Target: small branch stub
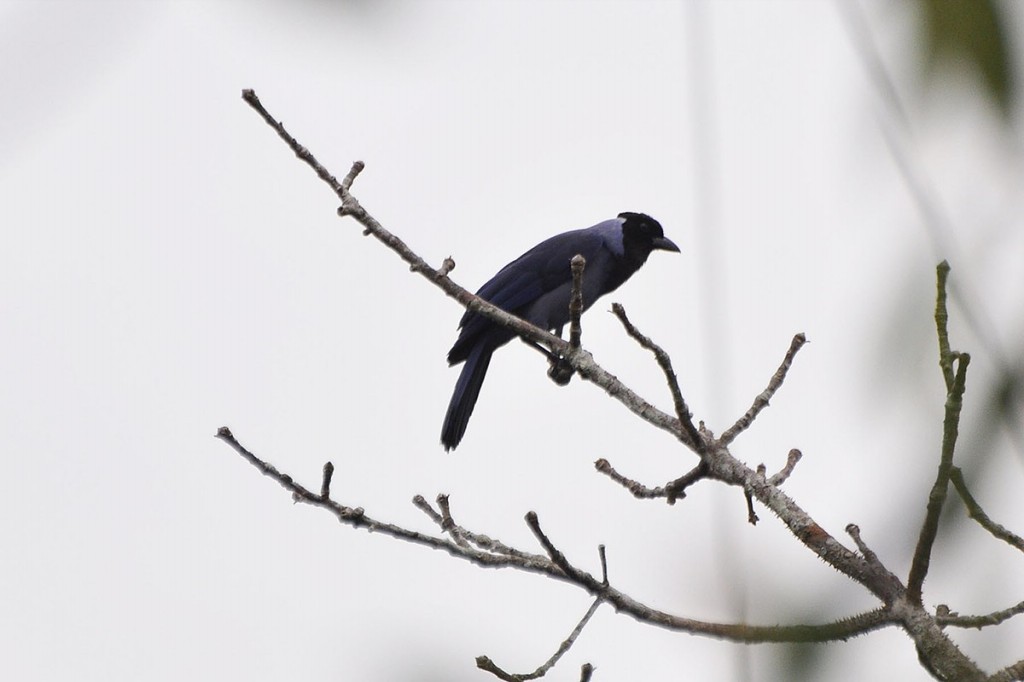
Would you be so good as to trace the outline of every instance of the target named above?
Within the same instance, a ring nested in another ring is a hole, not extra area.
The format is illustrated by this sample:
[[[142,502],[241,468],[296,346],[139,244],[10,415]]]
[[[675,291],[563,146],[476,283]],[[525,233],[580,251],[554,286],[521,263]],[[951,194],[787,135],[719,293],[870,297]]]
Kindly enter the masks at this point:
[[[802,457],[802,452],[798,449],[791,449],[788,455],[786,464],[783,469],[768,479],[769,484],[776,486],[782,485],[790,476],[793,472],[796,465]]]
[[[329,461],[323,465],[323,475],[320,495],[322,499],[327,500],[330,498],[330,488],[334,471],[334,465]]]
[[[449,257],[445,258],[440,269],[438,270],[438,274],[445,277],[453,271],[456,265],[454,260],[451,256],[447,256]]]

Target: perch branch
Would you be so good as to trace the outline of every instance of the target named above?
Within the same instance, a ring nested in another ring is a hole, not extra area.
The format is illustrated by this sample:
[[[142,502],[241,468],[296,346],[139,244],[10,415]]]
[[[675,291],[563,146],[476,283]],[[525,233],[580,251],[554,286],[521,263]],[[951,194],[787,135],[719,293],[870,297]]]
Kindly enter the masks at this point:
[[[597,385],[639,417],[655,427],[677,435],[680,427],[678,420],[656,408],[595,362],[591,354],[581,349],[572,350],[568,342],[513,315],[476,296],[450,279],[445,265],[435,270],[402,240],[383,227],[350,193],[351,186],[364,168],[362,161],[356,161],[341,184],[303,147],[284,128],[264,107],[252,89],[243,90],[243,99],[260,114],[298,156],[315,170],[318,176],[327,183],[342,201],[338,215],[353,217],[364,229],[364,234],[373,236],[394,252],[409,265],[410,270],[421,275],[468,310],[482,315],[513,331],[521,337],[546,346],[553,352],[565,358],[582,378]]]

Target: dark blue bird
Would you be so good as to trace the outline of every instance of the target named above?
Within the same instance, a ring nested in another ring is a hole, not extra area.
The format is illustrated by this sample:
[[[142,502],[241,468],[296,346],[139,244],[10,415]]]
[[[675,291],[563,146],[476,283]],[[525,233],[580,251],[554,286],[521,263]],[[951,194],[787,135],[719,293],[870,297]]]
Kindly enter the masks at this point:
[[[615,219],[607,220],[589,228],[566,232],[547,239],[504,267],[477,292],[478,296],[509,312],[546,330],[555,330],[560,337],[563,326],[569,321],[569,303],[572,279],[570,261],[578,253],[586,259],[582,288],[584,309],[589,308],[599,297],[616,289],[643,265],[653,250],[679,251],[678,247],[665,237],[658,221],[643,213],[623,212]],[[515,337],[515,333],[481,315],[466,311],[460,322],[461,333],[448,354],[449,365],[466,362],[457,381],[444,421],[440,440],[447,451],[454,449],[462,440],[494,351]]]

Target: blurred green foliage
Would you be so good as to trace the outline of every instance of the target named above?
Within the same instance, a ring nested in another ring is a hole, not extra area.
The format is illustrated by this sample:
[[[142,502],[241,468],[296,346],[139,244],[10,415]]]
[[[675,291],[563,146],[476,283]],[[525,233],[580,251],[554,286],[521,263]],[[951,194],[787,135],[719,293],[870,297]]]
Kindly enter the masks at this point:
[[[932,74],[939,73],[948,68],[968,67],[967,71],[978,76],[986,94],[997,106],[1005,121],[1011,117],[1015,97],[1013,71],[1009,48],[1006,13],[999,11],[997,0],[918,0],[922,14],[924,45],[927,68]]]

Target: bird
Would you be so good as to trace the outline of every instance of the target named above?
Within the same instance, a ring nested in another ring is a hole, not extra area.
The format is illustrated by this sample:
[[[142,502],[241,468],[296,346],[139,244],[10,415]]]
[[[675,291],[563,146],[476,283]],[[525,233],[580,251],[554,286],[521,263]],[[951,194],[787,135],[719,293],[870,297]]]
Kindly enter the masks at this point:
[[[624,211],[616,217],[586,228],[564,232],[541,242],[505,266],[477,291],[477,296],[541,328],[561,335],[563,326],[569,321],[569,304],[572,280],[570,260],[578,253],[586,259],[582,288],[584,311],[601,296],[615,290],[634,274],[655,250],[679,252],[679,247],[665,236],[661,224],[648,214]],[[450,366],[464,363],[446,412],[441,434],[441,442],[447,452],[455,449],[463,438],[494,352],[517,336],[514,332],[478,313],[467,311],[459,322],[460,334],[446,357]]]

